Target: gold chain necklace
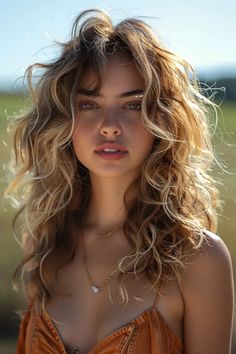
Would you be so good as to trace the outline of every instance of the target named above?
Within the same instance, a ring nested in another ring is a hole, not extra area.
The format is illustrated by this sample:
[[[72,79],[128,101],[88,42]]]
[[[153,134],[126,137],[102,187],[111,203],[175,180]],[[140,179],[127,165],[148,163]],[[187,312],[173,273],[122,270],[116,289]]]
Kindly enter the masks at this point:
[[[99,292],[104,288],[105,288],[109,281],[115,277],[116,273],[119,273],[120,271],[117,267],[107,276],[101,285],[97,285],[92,279],[88,269],[87,256],[86,252],[85,243],[83,232],[81,232],[82,255],[86,273],[90,284],[91,289],[95,294]],[[108,233],[102,235],[110,235],[116,230],[112,229],[114,230],[108,232]]]
[[[120,229],[124,224],[125,223],[122,223],[113,228],[109,231],[107,233],[103,233],[101,234],[93,231],[93,233],[97,235],[98,236],[102,237],[106,237],[106,238],[111,236],[114,232]]]

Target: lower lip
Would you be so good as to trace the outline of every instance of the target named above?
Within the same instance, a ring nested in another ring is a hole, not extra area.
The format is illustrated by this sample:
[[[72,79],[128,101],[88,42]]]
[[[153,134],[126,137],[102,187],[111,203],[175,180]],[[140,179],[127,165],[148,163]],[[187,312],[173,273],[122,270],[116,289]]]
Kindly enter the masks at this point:
[[[128,152],[123,152],[119,151],[121,152],[96,152],[97,155],[103,159],[108,160],[118,160],[124,158],[127,153]]]

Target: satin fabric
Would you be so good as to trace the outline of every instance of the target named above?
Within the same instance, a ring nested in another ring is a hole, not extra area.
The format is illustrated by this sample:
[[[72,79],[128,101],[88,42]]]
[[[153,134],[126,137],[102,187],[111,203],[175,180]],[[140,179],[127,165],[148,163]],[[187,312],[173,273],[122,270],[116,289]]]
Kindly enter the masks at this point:
[[[142,313],[129,323],[121,327],[102,339],[90,350],[89,354],[123,354],[183,354],[183,344],[179,337],[171,330],[155,307],[153,306]],[[66,354],[66,350],[61,338],[55,326],[47,313],[40,316],[29,310],[22,319],[19,332],[16,354]]]

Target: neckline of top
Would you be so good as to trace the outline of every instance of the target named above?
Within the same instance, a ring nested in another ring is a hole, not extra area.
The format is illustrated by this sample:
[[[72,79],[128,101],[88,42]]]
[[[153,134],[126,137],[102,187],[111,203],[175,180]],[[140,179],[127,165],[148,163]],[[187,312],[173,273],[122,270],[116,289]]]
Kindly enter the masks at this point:
[[[89,353],[94,353],[94,351],[100,348],[103,344],[107,342],[113,337],[115,337],[124,333],[130,334],[135,328],[141,324],[153,314],[157,315],[167,329],[170,334],[176,345],[183,347],[183,343],[179,336],[170,328],[163,317],[155,306],[153,305],[138,315],[133,319],[128,322],[128,323],[121,326],[109,333],[103,337],[96,343],[94,347],[90,349]],[[45,309],[42,315],[49,325],[52,332],[58,337],[57,340],[60,344],[60,347],[64,350],[63,354],[66,354],[66,347],[58,330],[52,318],[46,309]]]

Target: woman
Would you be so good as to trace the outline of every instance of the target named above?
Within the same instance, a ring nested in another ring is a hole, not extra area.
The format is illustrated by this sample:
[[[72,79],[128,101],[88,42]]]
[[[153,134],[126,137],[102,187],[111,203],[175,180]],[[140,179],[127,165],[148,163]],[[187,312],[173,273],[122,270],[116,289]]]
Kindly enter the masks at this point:
[[[31,109],[18,119],[14,138],[17,172],[16,178],[9,188],[11,192],[22,187],[24,226],[23,238],[24,256],[16,274],[21,273],[30,307],[22,318],[16,353],[150,353],[225,354],[230,352],[232,329],[233,297],[233,280],[231,259],[226,245],[216,234],[218,196],[214,180],[209,174],[213,160],[207,114],[214,105],[200,93],[191,67],[183,60],[163,48],[149,27],[138,19],[128,19],[114,26],[107,14],[98,10],[88,10],[78,16],[73,26],[71,40],[63,45],[61,55],[53,63],[32,65],[27,71],[32,99]],[[32,69],[39,69],[41,77],[34,87]]]

